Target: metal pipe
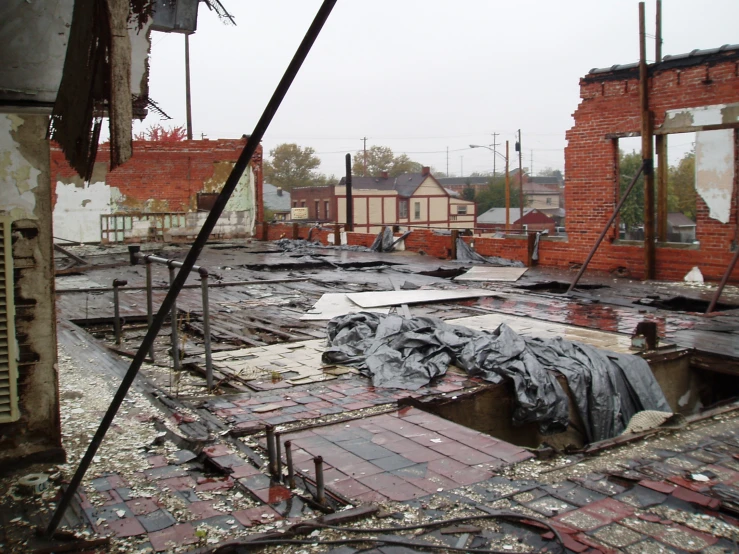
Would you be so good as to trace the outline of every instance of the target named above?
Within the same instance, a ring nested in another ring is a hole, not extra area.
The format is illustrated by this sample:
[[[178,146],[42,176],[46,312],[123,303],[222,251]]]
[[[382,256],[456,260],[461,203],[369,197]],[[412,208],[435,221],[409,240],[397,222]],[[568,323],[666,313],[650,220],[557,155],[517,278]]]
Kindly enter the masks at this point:
[[[257,149],[268,127],[333,8],[338,0],[324,0],[316,16],[268,104],[255,127],[216,200],[193,244],[173,285],[167,294],[154,320],[131,363],[118,389],[75,473],[60,500],[46,530],[46,536],[53,536],[92,461],[128,391],[134,381],[149,348],[154,341],[191,270],[197,260],[244,172]]]
[[[133,253],[133,257],[137,259],[141,259],[145,261],[153,263],[157,263],[168,266],[178,268],[182,268],[185,262],[180,262],[172,259],[164,258],[149,254],[144,254],[140,252]],[[201,266],[193,265],[190,271],[194,272],[198,272],[202,269]]]
[[[275,454],[274,427],[268,423],[265,427],[266,442],[268,458],[268,470],[271,477],[275,478],[275,460],[274,462]]]
[[[121,344],[121,329],[120,312],[119,291],[119,287],[127,285],[127,281],[115,279],[113,282],[114,310],[114,322],[115,342],[116,346]]]
[[[152,274],[151,262],[147,260],[146,263],[146,283],[147,305],[147,324],[150,329],[153,323],[153,297]],[[155,359],[155,354],[154,343],[152,342],[149,349],[149,356],[153,362]]]
[[[739,259],[739,245],[737,245],[735,253],[727,269],[722,278],[722,279],[710,304],[706,311],[706,314],[710,314],[715,308],[724,288],[728,281]]]
[[[284,279],[261,280],[216,282],[209,282],[209,288],[219,288],[235,286],[260,285],[264,285],[308,281],[310,278],[286,278]],[[92,287],[94,288],[54,290],[56,294],[71,293],[85,293],[110,292],[114,289],[111,287]],[[129,286],[126,290],[133,291],[147,290],[147,286]],[[181,288],[188,289],[200,288],[201,284],[186,284]],[[150,290],[169,290],[170,286],[152,286]]]
[[[203,328],[207,386],[209,393],[213,387],[213,369],[212,360],[211,341],[209,307],[208,272],[205,268],[201,268],[199,272],[201,276],[202,300],[202,308]]]
[[[171,345],[173,361],[173,367],[175,371],[180,371],[180,359],[178,339],[178,314],[177,312],[176,297],[172,302],[170,313],[171,327]],[[172,266],[169,267],[169,276],[170,286],[172,286],[175,280],[175,268]]]
[[[276,468],[275,476],[278,482],[282,480],[282,471],[281,448],[280,440],[281,438],[281,433],[275,432],[274,436],[275,446],[275,470]]]
[[[319,505],[324,506],[325,504],[325,487],[323,469],[323,458],[320,456],[314,458],[315,469],[316,485],[316,500]]]
[[[346,165],[346,214],[347,232],[354,232],[354,220],[352,178],[351,155],[347,153],[345,157]]]
[[[588,255],[584,263],[565,294],[570,294],[582,276],[609,229],[620,211],[625,201],[633,189],[646,164],[642,163],[627,189],[622,196],[613,213],[604,227],[595,244]]]
[[[645,6],[645,2],[639,2],[640,59],[639,66],[639,85],[641,116],[642,157],[644,168],[644,280],[650,280],[655,278],[656,264],[655,237],[655,211],[654,207],[655,193],[654,187],[653,132],[652,115],[649,105],[649,79],[646,55]]]
[[[286,460],[287,468],[287,484],[288,488],[293,489],[295,488],[294,466],[292,456],[292,445],[291,441],[285,441],[284,445],[285,449]]]

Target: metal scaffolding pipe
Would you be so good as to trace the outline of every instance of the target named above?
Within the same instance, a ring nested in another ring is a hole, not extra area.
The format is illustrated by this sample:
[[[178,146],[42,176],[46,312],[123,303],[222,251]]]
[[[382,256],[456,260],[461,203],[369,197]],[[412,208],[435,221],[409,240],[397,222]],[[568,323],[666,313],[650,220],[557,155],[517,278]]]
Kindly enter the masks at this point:
[[[316,485],[316,500],[319,505],[324,506],[325,504],[325,488],[323,468],[323,458],[320,456],[314,458],[315,469]]]
[[[235,286],[260,285],[265,285],[309,281],[309,278],[304,277],[302,278],[292,278],[261,280],[236,281],[209,282],[209,288],[219,288]],[[113,291],[113,287],[91,287],[93,288],[70,289],[55,290],[55,294],[76,293],[100,293]],[[126,290],[135,291],[148,290],[146,286],[128,286]],[[201,284],[186,284],[181,289],[189,289],[200,288]],[[150,290],[169,290],[170,286],[152,286]]]
[[[275,478],[275,453],[274,426],[267,424],[265,427],[265,434],[267,451],[268,459],[268,470],[271,477]]]
[[[205,268],[201,268],[199,272],[201,276],[202,300],[202,312],[203,326],[204,344],[206,368],[206,379],[209,393],[213,387],[213,370],[211,344],[210,319],[209,312],[209,300],[208,281],[209,277],[208,272]]]
[[[281,450],[281,446],[280,442],[281,438],[281,433],[275,432],[274,436],[275,448],[275,477],[278,481],[282,481],[282,469]]]
[[[292,456],[292,445],[291,441],[285,441],[284,445],[285,449],[286,460],[287,470],[287,484],[288,488],[293,489],[295,488],[294,468]]]
[[[119,291],[119,287],[127,285],[127,281],[115,279],[113,282],[114,302],[114,322],[115,344],[120,346],[121,342],[121,329],[120,312]]]
[[[76,471],[60,500],[46,530],[46,536],[53,536],[105,436],[137,375],[148,351],[154,341],[188,276],[209,238],[246,168],[257,149],[269,125],[330,14],[337,0],[324,0],[316,16],[268,104],[255,127],[216,200],[193,244],[173,285],[166,296],[118,389]]]
[[[146,282],[147,304],[147,324],[150,329],[153,323],[153,297],[152,274],[151,262],[147,260],[146,263]],[[153,362],[155,359],[155,354],[154,343],[152,340],[149,350],[149,356]]]
[[[177,312],[176,297],[172,302],[170,313],[171,333],[171,346],[173,361],[173,367],[175,371],[180,371],[180,359],[178,339],[178,314]],[[169,277],[170,285],[173,285],[176,277],[175,274],[175,268],[171,265],[169,268]]]

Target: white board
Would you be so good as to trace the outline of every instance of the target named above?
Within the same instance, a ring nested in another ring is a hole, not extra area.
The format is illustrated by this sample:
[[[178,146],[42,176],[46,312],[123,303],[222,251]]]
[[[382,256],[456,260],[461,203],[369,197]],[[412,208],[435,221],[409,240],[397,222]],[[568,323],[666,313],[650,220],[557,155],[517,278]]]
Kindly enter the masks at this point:
[[[309,311],[300,318],[302,320],[329,320],[334,317],[362,311],[367,311],[385,314],[389,314],[389,308],[378,308],[366,310],[348,299],[346,293],[327,293],[322,296]]]
[[[495,296],[495,293],[482,289],[462,289],[458,290],[422,290],[367,292],[359,293],[350,293],[346,295],[350,300],[363,308],[371,308],[383,306],[395,306],[405,304],[410,304],[445,301],[449,300],[471,298],[490,296]]]
[[[474,266],[465,273],[456,277],[454,281],[499,281],[512,282],[517,281],[529,268],[508,267]]]

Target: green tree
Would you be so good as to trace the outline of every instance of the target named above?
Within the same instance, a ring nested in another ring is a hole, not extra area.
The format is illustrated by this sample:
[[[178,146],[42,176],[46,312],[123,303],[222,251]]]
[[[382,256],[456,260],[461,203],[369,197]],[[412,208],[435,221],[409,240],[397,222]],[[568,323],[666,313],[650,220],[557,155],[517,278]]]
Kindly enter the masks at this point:
[[[627,232],[644,224],[644,180],[643,175],[641,175],[623,206],[619,215],[621,223],[625,225]],[[628,186],[642,164],[642,157],[640,152],[634,151],[627,154],[620,150],[620,195],[624,194]]]
[[[264,162],[264,176],[266,181],[289,191],[296,187],[311,186],[324,177],[314,171],[321,163],[320,159],[316,156],[313,147],[301,147],[294,143],[282,143],[269,152],[271,159]]]
[[[505,176],[499,176],[495,178],[491,177],[487,188],[479,192],[475,197],[475,201],[478,215],[494,207],[505,208]],[[510,182],[510,207],[515,208],[520,207],[520,190],[517,182]]]
[[[473,188],[469,179],[466,180],[466,185],[462,191],[461,198],[465,200],[472,201],[475,199],[475,188]]]
[[[388,172],[390,177],[396,177],[404,173],[415,173],[420,172],[422,168],[422,164],[412,161],[405,153],[395,156],[393,152],[389,147],[381,146],[373,146],[367,150],[367,162],[366,175],[375,177],[379,176],[384,172]],[[355,154],[352,170],[353,174],[359,176],[365,175],[364,164],[364,151],[359,151]]]
[[[668,174],[668,212],[680,212],[695,221],[696,211],[695,168],[695,152],[687,152],[679,162],[677,166],[670,166]]]

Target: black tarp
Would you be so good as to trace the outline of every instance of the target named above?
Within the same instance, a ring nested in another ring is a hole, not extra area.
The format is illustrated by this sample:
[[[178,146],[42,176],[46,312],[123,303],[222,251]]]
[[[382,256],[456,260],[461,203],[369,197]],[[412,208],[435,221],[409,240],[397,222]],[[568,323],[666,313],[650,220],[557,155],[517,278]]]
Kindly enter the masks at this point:
[[[478,376],[496,384],[508,379],[514,384],[516,403],[513,418],[514,424],[537,422],[542,433],[550,434],[564,431],[568,426],[569,399],[555,378],[555,372],[561,373],[567,380],[586,428],[587,439],[592,442],[619,435],[636,412],[644,410],[671,411],[647,363],[640,357],[603,351],[559,338],[551,340],[522,337],[504,323],[493,331],[476,331],[428,317],[407,318],[363,312],[335,318],[328,323],[329,347],[323,355],[324,363],[352,365],[370,378],[374,386],[415,390],[445,373],[450,363],[462,368],[471,376]]]
[[[513,267],[526,267],[525,263],[515,260],[511,260],[495,256],[491,257],[484,257],[473,250],[462,238],[457,238],[457,250],[456,261],[477,262],[491,264],[498,266]]]

